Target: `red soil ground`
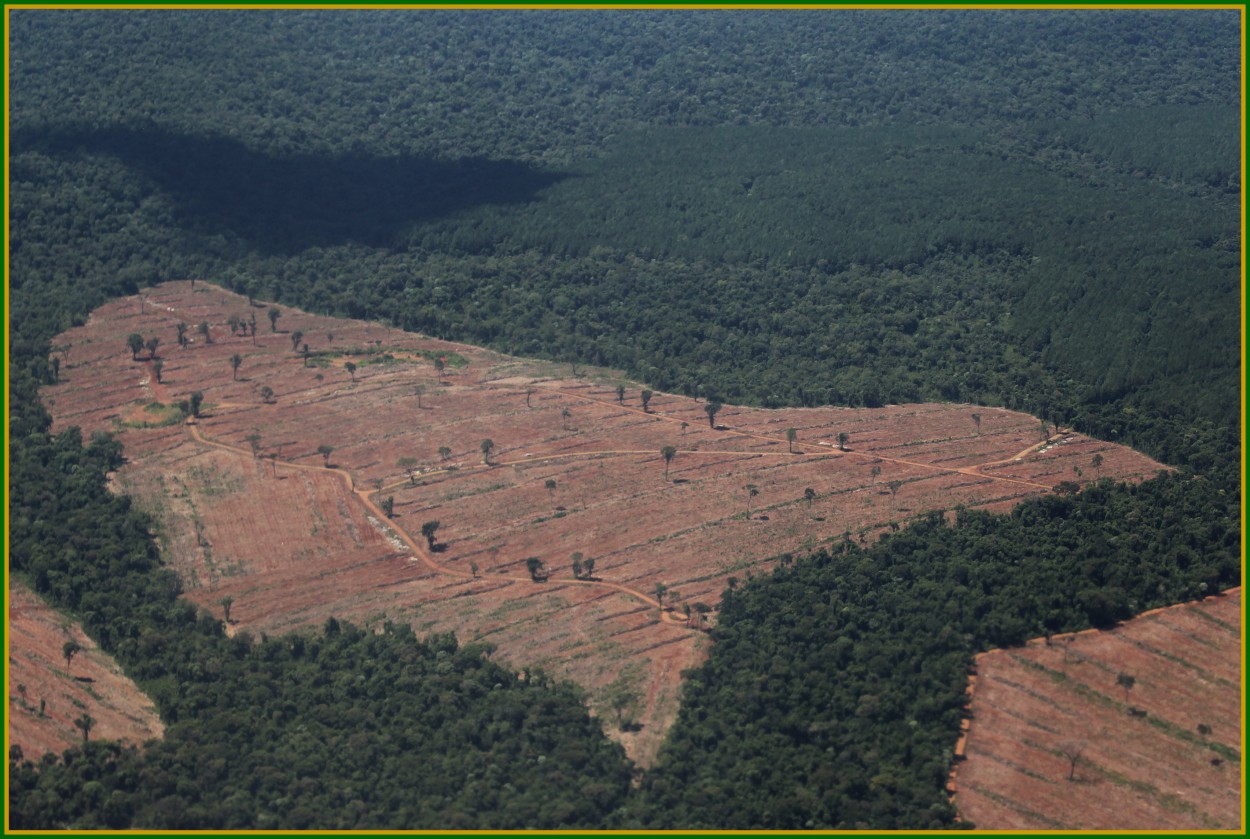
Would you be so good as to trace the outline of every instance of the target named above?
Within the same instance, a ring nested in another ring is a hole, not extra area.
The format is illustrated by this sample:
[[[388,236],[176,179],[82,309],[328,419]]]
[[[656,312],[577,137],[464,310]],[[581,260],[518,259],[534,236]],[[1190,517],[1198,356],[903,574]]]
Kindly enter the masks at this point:
[[[1062,432],[1043,447],[1038,419],[1001,409],[954,405],[896,405],[873,410],[823,409],[767,410],[724,406],[712,431],[701,402],[657,392],[644,414],[637,386],[608,371],[586,371],[575,379],[568,367],[518,359],[366,323],[319,317],[282,306],[281,333],[271,333],[264,309],[209,284],[174,282],[145,292],[107,305],[55,342],[71,346],[58,383],[43,393],[57,426],[118,431],[129,460],[116,482],[156,516],[167,561],[186,579],[189,598],[220,615],[222,597],[233,597],[233,631],[276,632],[318,626],[331,614],[367,625],[387,619],[410,621],[418,631],[455,631],[462,642],[489,641],[515,666],[539,666],[584,685],[594,708],[615,719],[614,703],[642,729],[614,733],[641,764],[649,762],[676,713],[681,672],[704,657],[708,636],[685,626],[682,604],[715,607],[729,579],[768,571],[777,560],[845,537],[868,541],[909,516],[960,505],[1002,511],[1065,480],[1150,477],[1160,465],[1125,448]],[[182,426],[135,428],[149,401],[175,402],[201,390],[206,414],[197,425],[203,443]],[[295,330],[315,351],[389,350],[394,363],[367,364],[365,354],[328,359],[329,367],[305,367],[289,336]],[[133,332],[162,338],[163,384],[155,384],[146,351],[133,361],[125,337]],[[255,311],[260,329],[255,338],[231,336],[226,320]],[[572,553],[595,559],[594,584],[572,579]],[[420,526],[437,519],[440,552],[426,550]],[[551,578],[532,583],[524,565],[528,557],[541,558]],[[655,603],[656,583],[666,584],[674,611],[662,617]],[[174,326],[189,323],[192,345],[178,348]],[[446,356],[448,367],[441,379],[423,351]],[[677,447],[667,480],[660,449]],[[415,458],[420,471],[409,481],[400,459]],[[213,343],[204,343],[195,326],[211,323]],[[394,499],[394,516],[387,522],[377,504]],[[495,445],[485,466],[479,444],[489,437]],[[838,451],[838,433],[850,434],[849,451]],[[798,436],[791,454],[784,432],[793,426]],[[262,386],[275,391],[272,405],[262,402]],[[259,435],[259,460],[251,454],[251,435]],[[326,469],[318,446],[333,446]],[[625,404],[617,404],[616,385],[626,386]],[[236,381],[228,360],[242,356]]]
[[[1036,641],[1023,648],[1000,650],[979,656],[973,692],[971,725],[962,744],[965,757],[953,780],[960,817],[985,830],[1226,830],[1242,828],[1241,770],[1242,730],[1241,589],[1195,603],[1153,611],[1106,632],[1093,631]],[[1080,751],[1072,781],[1072,763],[1063,752],[1074,747]],[[1136,680],[1128,689],[1116,680],[1122,673]]]
[[[26,759],[36,759],[45,752],[59,752],[82,741],[82,733],[72,722],[86,714],[95,720],[90,737],[139,743],[162,735],[164,729],[153,705],[122,672],[119,666],[70,621],[48,607],[33,592],[12,580],[9,589],[9,637],[8,704],[10,744],[20,746]],[[82,647],[67,667],[63,652],[65,643],[74,640]]]

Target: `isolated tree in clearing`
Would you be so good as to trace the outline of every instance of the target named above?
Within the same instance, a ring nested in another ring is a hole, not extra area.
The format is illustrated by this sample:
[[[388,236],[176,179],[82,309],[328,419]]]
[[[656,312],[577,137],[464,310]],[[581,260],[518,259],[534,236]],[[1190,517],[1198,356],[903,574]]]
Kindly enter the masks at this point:
[[[483,462],[488,465],[491,451],[494,448],[494,444],[492,440],[488,438],[483,440],[480,445],[480,449],[483,455]]]
[[[137,361],[139,352],[144,348],[144,339],[137,333],[131,333],[127,338],[127,345],[132,353],[132,359]]]
[[[425,522],[422,526],[421,530],[423,537],[427,539],[429,549],[432,551],[436,549],[436,533],[440,526],[440,522],[435,520]]]
[[[329,463],[329,458],[333,450],[333,447],[327,444],[318,445],[317,452],[323,456],[324,464],[328,469]]]
[[[72,640],[67,642],[63,645],[63,655],[66,661],[67,670],[70,667],[72,659],[81,649],[81,646],[75,641]]]
[[[275,307],[269,307],[267,314],[268,318],[271,324],[271,332],[276,332],[276,324],[281,315],[280,310]]]
[[[715,418],[723,406],[719,401],[711,401],[705,404],[704,409],[708,417],[710,427],[714,430],[716,427]]]
[[[232,378],[237,381],[237,371],[241,365],[242,359],[239,354],[235,354],[230,357],[230,362],[232,369]]]
[[[669,468],[677,450],[672,446],[666,446],[661,449],[661,454],[665,462],[665,468],[664,477],[667,482],[669,476]]]
[[[1136,682],[1135,677],[1126,673],[1118,673],[1116,680],[1117,685],[1124,689],[1125,697],[1125,703],[1127,704],[1129,700],[1129,695]]]
[[[1070,767],[1068,778],[1069,781],[1075,781],[1075,771],[1078,763],[1082,755],[1088,744],[1086,740],[1065,740],[1059,744],[1058,749],[1061,755],[1069,761]]]

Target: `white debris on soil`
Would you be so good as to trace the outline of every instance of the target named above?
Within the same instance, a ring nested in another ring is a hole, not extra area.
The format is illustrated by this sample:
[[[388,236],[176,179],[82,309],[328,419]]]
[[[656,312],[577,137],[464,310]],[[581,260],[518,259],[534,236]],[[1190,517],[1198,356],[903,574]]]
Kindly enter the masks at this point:
[[[407,552],[409,548],[391,529],[373,516],[367,516],[368,521],[380,532],[392,547],[402,552]]]

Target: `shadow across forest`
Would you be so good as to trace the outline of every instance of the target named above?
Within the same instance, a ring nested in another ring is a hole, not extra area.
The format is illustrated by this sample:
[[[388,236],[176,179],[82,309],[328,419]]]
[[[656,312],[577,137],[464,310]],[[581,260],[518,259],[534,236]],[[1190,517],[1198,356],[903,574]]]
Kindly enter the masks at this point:
[[[236,235],[264,253],[279,254],[351,242],[382,247],[391,246],[407,227],[484,204],[516,204],[535,200],[537,192],[567,177],[562,173],[541,170],[522,162],[469,157],[451,160],[420,156],[381,157],[362,153],[271,155],[229,138],[181,134],[160,126],[128,127],[118,126],[99,129],[63,129],[15,132],[11,147],[14,151],[33,150],[59,156],[102,154],[112,156],[146,177],[172,200],[179,224],[187,230]]]

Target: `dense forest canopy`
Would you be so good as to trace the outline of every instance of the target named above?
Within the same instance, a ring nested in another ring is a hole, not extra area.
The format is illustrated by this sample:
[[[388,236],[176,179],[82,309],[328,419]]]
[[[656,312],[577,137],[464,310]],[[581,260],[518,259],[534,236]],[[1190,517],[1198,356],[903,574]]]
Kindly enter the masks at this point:
[[[9,19],[11,564],[40,594],[75,616],[156,699],[170,727],[166,742],[142,752],[95,744],[36,766],[13,755],[12,811],[21,826],[411,827],[526,826],[920,827],[952,824],[943,786],[970,653],[1054,629],[1098,625],[1238,581],[1240,482],[1240,19],[1238,10],[679,10],[621,11],[12,10]],[[955,527],[930,519],[877,547],[847,546],[731,592],[709,664],[690,679],[682,718],[658,767],[631,793],[628,768],[566,686],[514,681],[450,639],[415,640],[402,626],[375,637],[334,625],[316,639],[232,640],[176,599],[177,581],[158,571],[143,516],[103,487],[118,454],[109,440],[50,434],[34,388],[55,382],[49,341],[107,298],[180,277],[204,277],[266,298],[533,355],[618,366],[650,386],[757,405],[863,405],[933,399],[1016,407],[1146,451],[1182,471],[1138,489],[1101,484],[1072,499],[1036,501],[1009,518],[963,514]],[[395,745],[423,740],[435,751],[421,767],[453,781],[409,797],[379,779],[415,769]],[[371,705],[332,731],[314,686],[371,684]],[[216,760],[273,768],[252,790]],[[450,706],[466,724],[425,737]],[[361,747],[358,761],[330,761],[347,741]],[[455,766],[435,753],[473,744]],[[355,794],[322,810],[326,789]],[[267,712],[236,726],[263,695]]]

